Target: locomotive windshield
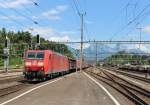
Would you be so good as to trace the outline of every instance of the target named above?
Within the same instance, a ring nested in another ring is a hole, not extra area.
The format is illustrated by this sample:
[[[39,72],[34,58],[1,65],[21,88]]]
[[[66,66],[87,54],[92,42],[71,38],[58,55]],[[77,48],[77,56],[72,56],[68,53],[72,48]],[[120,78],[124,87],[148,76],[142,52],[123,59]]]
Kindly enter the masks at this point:
[[[27,58],[32,59],[43,59],[44,57],[44,52],[28,52]]]
[[[35,57],[36,53],[34,52],[29,52],[27,56],[27,58],[31,59],[35,59]]]
[[[44,57],[44,52],[38,52],[36,58],[39,59],[43,59]]]

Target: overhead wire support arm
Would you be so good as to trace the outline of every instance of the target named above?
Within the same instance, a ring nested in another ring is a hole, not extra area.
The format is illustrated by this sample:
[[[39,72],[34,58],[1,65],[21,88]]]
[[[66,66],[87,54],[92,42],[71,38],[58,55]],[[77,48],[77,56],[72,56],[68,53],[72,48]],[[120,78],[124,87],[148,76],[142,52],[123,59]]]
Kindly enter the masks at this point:
[[[77,2],[74,0],[73,1],[74,6],[75,4],[75,8],[76,10],[78,15],[80,15],[80,11],[78,7]]]
[[[106,40],[104,41],[84,41],[82,42],[83,44],[86,43],[91,43],[104,44],[150,44],[150,41],[138,41],[140,40],[136,41],[110,41]],[[74,42],[76,41],[71,42],[73,41],[65,41],[67,42],[62,42],[48,43],[39,43],[42,45],[53,44],[57,44],[55,43],[60,44],[80,44],[82,43],[79,41]],[[26,45],[30,43],[28,43],[22,43],[22,45]],[[18,43],[14,43],[11,45],[18,45]],[[4,44],[2,43],[0,43],[0,44]]]

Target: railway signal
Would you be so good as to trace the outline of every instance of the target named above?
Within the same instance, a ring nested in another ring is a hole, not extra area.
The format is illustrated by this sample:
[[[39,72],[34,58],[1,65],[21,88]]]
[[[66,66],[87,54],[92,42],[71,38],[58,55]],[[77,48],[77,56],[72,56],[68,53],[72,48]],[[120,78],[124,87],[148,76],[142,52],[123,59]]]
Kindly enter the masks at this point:
[[[37,50],[40,45],[40,36],[41,35],[37,34],[36,39],[37,37],[36,42],[35,48],[36,48]]]
[[[8,72],[9,58],[9,51],[10,41],[8,37],[6,35],[5,44],[5,48],[3,50],[3,54],[4,64],[4,68],[6,72]]]
[[[38,33],[37,36],[37,44],[40,44],[40,37]]]

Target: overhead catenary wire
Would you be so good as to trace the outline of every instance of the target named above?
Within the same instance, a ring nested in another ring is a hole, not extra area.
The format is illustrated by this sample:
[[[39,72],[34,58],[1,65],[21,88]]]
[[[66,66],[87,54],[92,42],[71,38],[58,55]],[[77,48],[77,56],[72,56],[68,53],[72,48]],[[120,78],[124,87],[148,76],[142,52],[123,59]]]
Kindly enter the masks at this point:
[[[33,13],[30,9],[25,6],[25,4],[21,4],[20,6],[22,6],[27,12],[25,13],[29,12],[27,13],[33,14]]]
[[[117,14],[116,16],[114,16],[112,20],[114,20],[111,22],[118,23],[118,17],[119,18],[121,13],[123,13],[124,9],[126,12],[126,7],[130,2],[130,0],[123,6],[123,8],[119,10],[119,15],[119,16]],[[109,40],[112,40],[112,35],[111,38],[107,39]],[[115,35],[117,33],[116,31]],[[113,27],[112,25],[111,27]],[[121,7],[122,7],[122,6],[121,5]],[[126,15],[126,14],[125,13],[125,15]],[[122,27],[121,28],[122,30]]]
[[[27,15],[24,14],[20,12],[14,8],[9,7],[7,4],[4,4],[5,7],[7,7],[9,9],[15,12],[16,13],[21,16],[30,21],[34,24],[38,26],[43,27],[40,23],[35,20],[32,17],[30,17]],[[41,10],[43,10],[39,4],[39,3],[33,0],[30,1],[33,3],[33,5],[34,5],[40,8]],[[32,14],[32,11],[29,9],[26,6],[22,4],[22,7],[25,8],[30,13]],[[38,34],[38,32],[34,30],[34,28],[31,27],[31,28],[28,29],[35,33]],[[32,28],[32,29],[31,28]]]
[[[33,0],[30,1],[34,4],[34,6],[38,7],[41,11],[45,11],[44,10],[37,1]]]
[[[42,7],[37,0],[31,0],[31,1],[35,7],[38,7],[36,8],[40,10],[40,11],[44,13],[45,11],[44,7],[43,9]],[[48,26],[48,22],[45,22],[44,25],[47,24]],[[40,25],[39,23],[38,25],[42,27],[41,23]],[[40,20],[40,22],[41,22],[41,21]]]
[[[150,4],[149,4],[144,7],[146,8],[142,8],[144,9],[131,21],[127,24],[127,26],[131,24],[139,18],[145,11],[146,10],[150,7]]]
[[[74,3],[69,1],[71,0],[67,0],[70,2],[71,7],[75,14],[76,16],[77,11],[74,7],[73,4]],[[76,20],[77,22],[77,17]],[[74,17],[76,17],[75,15]]]
[[[27,11],[29,12],[27,13],[33,14],[33,12],[29,9],[23,4],[22,3],[23,8]]]
[[[6,17],[11,21],[17,24],[22,27],[23,30],[23,27],[26,27],[23,23],[19,22],[16,20],[12,18],[0,10],[1,15],[5,16]],[[26,29],[30,30],[32,29],[28,28]]]
[[[88,27],[86,23],[84,23],[84,28],[87,35],[87,36],[91,36],[92,35],[90,31],[88,31]],[[90,39],[89,38],[89,40],[90,40]]]
[[[73,9],[76,13],[78,13],[78,15],[80,16],[80,19],[82,14],[86,14],[87,11],[86,11],[86,9],[84,11],[82,6],[81,7],[79,1],[78,0],[73,0],[74,7],[72,6]],[[83,26],[86,31],[86,33],[89,35],[88,28],[87,28],[87,25],[85,24],[85,22],[83,23]],[[87,4],[86,4],[87,5]],[[75,7],[75,8],[74,7]]]
[[[18,11],[14,8],[10,7],[6,4],[4,3],[3,5],[7,7],[9,9],[22,16],[28,20],[34,23],[35,24],[40,24],[38,22],[34,20],[30,17],[25,15],[22,13]]]
[[[31,3],[32,1],[34,5],[39,7],[39,3],[34,0],[31,0]]]
[[[6,17],[11,21],[13,21],[13,22],[18,24],[18,25],[22,27],[27,27],[22,23],[20,22],[15,19],[13,19],[13,18],[9,16],[5,13],[2,11],[0,11],[1,14]],[[6,5],[3,5],[12,10],[23,17],[33,22],[34,22],[34,24],[40,25],[35,21],[33,20],[29,17],[21,13],[15,9],[14,8],[10,8]],[[30,30],[30,28],[26,28],[29,30]],[[36,33],[38,32],[33,31]]]
[[[24,26],[25,28],[25,25],[12,18],[0,10],[1,15],[5,16],[6,17],[10,20],[14,22],[15,23],[16,23],[21,26]]]
[[[81,46],[80,51],[80,56],[81,54],[80,63],[81,61],[80,66],[80,70],[82,70],[83,54],[83,40],[84,26],[84,17],[86,14],[86,12],[82,13],[81,13],[78,5],[79,5],[76,0],[73,0],[73,3],[75,7],[76,11],[80,18],[81,22],[81,30],[80,28],[81,32],[81,41],[80,44],[81,44],[80,48]]]
[[[133,32],[141,22],[143,22],[145,19],[146,18],[150,15],[150,11],[149,11],[145,13],[140,21],[137,22],[139,23],[136,23],[134,27],[124,35],[129,36],[129,34]]]
[[[135,22],[135,26],[124,35],[124,36],[128,37],[130,33],[131,33],[136,29],[138,25],[142,23],[145,19],[146,18],[150,15],[150,11],[147,12],[141,16],[141,18],[136,24]],[[123,39],[123,38],[122,37],[122,39]]]
[[[136,11],[138,3],[138,2],[134,3],[128,3],[126,6],[126,17],[125,15],[126,19],[126,23],[128,23],[128,7],[131,7],[129,6],[133,7],[133,19],[134,19],[136,15]]]
[[[110,40],[111,40],[115,37],[120,33],[123,31],[129,26],[141,17],[141,16],[150,6],[150,4],[146,5],[142,10],[143,11],[139,11],[141,12],[137,15],[136,16],[136,17],[129,22],[123,27],[116,32],[111,38]]]

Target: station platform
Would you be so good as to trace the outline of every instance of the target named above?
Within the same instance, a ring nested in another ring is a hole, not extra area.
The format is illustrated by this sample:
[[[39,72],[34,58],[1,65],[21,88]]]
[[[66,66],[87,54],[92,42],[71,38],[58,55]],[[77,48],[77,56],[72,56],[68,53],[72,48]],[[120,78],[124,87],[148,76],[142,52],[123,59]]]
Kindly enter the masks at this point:
[[[24,93],[20,94],[17,95],[12,98],[8,99],[3,102],[2,103],[0,99],[0,105],[116,105],[113,100],[109,97],[107,93],[94,82],[83,73],[81,72],[76,73],[70,74],[58,80],[59,81],[51,82],[54,80],[47,81],[43,83],[42,82],[43,86],[37,87],[34,86],[34,89],[29,90],[28,92],[24,91]],[[119,105],[121,104],[116,104]],[[48,85],[45,85],[46,84]]]

